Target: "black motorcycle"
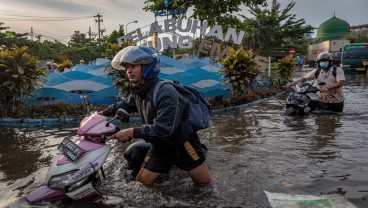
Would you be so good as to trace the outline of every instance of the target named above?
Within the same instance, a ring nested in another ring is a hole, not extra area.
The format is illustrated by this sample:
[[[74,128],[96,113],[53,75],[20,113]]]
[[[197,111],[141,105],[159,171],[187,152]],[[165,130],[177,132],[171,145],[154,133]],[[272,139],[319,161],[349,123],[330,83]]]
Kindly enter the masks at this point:
[[[317,86],[313,86],[313,84],[305,82],[306,83],[300,83],[292,87],[293,91],[288,97],[286,101],[286,111],[282,114],[286,116],[299,115],[305,115],[319,107],[319,97],[317,93],[319,90]],[[324,82],[320,82],[318,85],[320,86],[325,84]]]

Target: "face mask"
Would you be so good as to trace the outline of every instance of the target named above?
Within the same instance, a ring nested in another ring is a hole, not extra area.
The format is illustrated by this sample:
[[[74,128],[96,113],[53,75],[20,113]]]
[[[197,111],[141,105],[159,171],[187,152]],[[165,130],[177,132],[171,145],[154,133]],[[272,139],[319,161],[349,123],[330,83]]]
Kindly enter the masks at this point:
[[[329,62],[320,62],[320,67],[325,69],[328,68],[329,64]]]

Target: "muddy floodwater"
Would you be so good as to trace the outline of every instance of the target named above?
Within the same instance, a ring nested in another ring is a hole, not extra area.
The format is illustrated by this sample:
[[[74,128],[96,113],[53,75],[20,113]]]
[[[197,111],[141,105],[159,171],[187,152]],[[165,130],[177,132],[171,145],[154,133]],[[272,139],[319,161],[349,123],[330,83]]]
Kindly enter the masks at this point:
[[[112,150],[104,166],[107,178],[102,181],[103,188],[107,200],[95,199],[72,202],[67,200],[63,201],[44,202],[33,205],[28,204],[24,198],[27,193],[43,184],[49,166],[59,153],[56,148],[63,138],[76,133],[76,126],[24,128],[2,128],[0,132],[0,207],[171,207],[271,207],[264,191],[280,193],[314,195],[341,194],[357,207],[368,207],[368,86],[364,75],[346,75],[347,80],[344,89],[346,98],[344,112],[338,113],[315,112],[309,115],[300,117],[283,117],[282,113],[285,109],[285,100],[288,92],[255,106],[213,116],[210,128],[201,132],[202,141],[208,146],[207,159],[213,180],[212,185],[205,187],[194,187],[185,173],[175,168],[167,175],[161,176],[158,187],[148,188],[132,180],[131,173],[124,168],[126,163],[122,155],[128,144],[119,143]]]

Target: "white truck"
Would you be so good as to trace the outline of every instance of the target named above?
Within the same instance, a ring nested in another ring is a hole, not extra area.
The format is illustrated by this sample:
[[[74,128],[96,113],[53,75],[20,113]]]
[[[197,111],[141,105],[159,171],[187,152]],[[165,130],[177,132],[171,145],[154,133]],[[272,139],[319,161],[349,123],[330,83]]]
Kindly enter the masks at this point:
[[[341,54],[343,46],[350,43],[350,42],[351,41],[342,39],[343,40],[328,40],[318,43],[311,45],[309,45],[307,63],[311,66],[315,66],[317,60],[318,54],[322,53],[323,52],[328,52],[333,54],[335,61],[335,63],[339,65],[340,64]]]

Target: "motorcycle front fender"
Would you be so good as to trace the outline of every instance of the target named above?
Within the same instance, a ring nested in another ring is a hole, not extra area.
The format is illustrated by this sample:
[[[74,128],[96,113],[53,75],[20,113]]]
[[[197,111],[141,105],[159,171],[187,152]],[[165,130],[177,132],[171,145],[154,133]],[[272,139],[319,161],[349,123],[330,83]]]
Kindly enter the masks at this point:
[[[38,188],[29,193],[26,197],[27,201],[30,202],[35,202],[50,199],[57,198],[63,196],[65,196],[65,194],[63,191],[59,190],[52,189],[46,186],[42,186]]]

